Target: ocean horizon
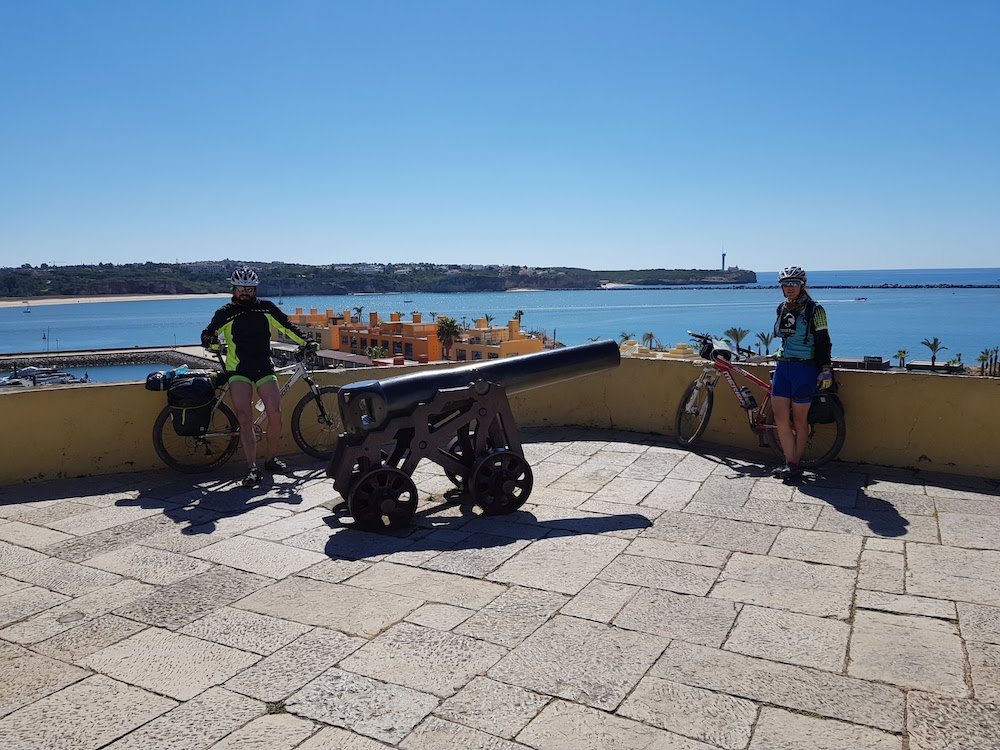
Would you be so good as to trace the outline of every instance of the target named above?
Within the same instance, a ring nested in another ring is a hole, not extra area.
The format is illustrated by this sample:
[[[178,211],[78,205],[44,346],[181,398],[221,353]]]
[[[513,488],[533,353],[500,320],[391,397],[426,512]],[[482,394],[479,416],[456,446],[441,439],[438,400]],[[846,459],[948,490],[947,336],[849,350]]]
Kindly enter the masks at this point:
[[[342,311],[362,307],[386,317],[393,312],[447,315],[470,325],[475,319],[489,313],[499,325],[523,310],[522,329],[543,332],[568,345],[629,334],[639,340],[648,332],[667,347],[688,340],[688,329],[719,335],[730,326],[751,331],[743,345],[756,347],[755,334],[771,330],[776,305],[781,301],[776,272],[758,272],[758,285],[685,287],[449,293],[364,294],[271,298],[290,314],[297,308]],[[809,272],[813,295],[827,310],[835,357],[852,358],[874,355],[893,359],[898,349],[908,350],[907,360],[929,359],[930,353],[920,340],[938,337],[945,347],[937,357],[942,362],[961,354],[964,363],[973,365],[980,351],[1000,344],[996,322],[1000,288],[1000,268],[977,269],[915,269]],[[18,306],[0,308],[0,354],[194,344],[221,300],[217,298],[140,300],[34,305],[29,316]]]

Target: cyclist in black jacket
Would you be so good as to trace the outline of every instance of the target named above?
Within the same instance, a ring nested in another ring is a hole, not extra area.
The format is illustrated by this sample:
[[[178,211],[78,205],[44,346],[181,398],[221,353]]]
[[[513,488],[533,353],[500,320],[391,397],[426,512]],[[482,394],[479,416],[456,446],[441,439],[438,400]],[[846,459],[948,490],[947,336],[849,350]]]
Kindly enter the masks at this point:
[[[304,335],[275,304],[256,297],[259,276],[250,268],[243,266],[235,270],[229,280],[233,287],[233,300],[217,310],[209,324],[201,334],[202,346],[218,352],[220,337],[226,344],[225,368],[229,376],[231,400],[239,422],[241,443],[249,466],[249,473],[243,481],[244,486],[254,486],[262,480],[262,471],[257,467],[253,409],[253,391],[255,387],[264,406],[267,420],[264,449],[266,458],[262,467],[270,473],[287,473],[288,466],[276,456],[282,428],[281,399],[271,355],[271,329],[278,330],[297,343],[314,350],[319,347],[315,342],[307,341]]]

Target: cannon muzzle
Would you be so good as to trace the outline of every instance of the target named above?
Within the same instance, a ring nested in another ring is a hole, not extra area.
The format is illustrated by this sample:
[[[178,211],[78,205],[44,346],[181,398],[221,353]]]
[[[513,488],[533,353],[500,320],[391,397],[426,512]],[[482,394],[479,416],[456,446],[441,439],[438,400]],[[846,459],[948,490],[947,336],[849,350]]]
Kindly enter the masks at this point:
[[[391,418],[410,414],[419,404],[431,401],[443,389],[462,387],[478,381],[485,381],[503,386],[507,393],[515,393],[616,367],[620,364],[620,349],[613,340],[598,342],[445,369],[436,368],[379,380],[367,380],[346,385],[339,391],[339,404],[343,422],[348,431],[356,434],[380,428]]]

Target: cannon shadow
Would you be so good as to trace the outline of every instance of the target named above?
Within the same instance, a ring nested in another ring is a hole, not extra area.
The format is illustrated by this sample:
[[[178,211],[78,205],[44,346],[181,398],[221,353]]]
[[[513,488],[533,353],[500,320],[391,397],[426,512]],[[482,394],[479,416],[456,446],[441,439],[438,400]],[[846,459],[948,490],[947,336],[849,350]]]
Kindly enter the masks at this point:
[[[352,560],[404,552],[414,554],[481,550],[485,551],[493,548],[512,547],[511,555],[531,542],[547,537],[603,534],[611,532],[636,531],[650,527],[653,523],[646,517],[637,513],[603,516],[571,516],[553,519],[540,519],[531,511],[516,511],[508,515],[488,516],[476,514],[472,503],[463,497],[461,502],[446,502],[423,508],[415,514],[415,524],[397,530],[375,531],[357,527],[343,519],[351,517],[345,502],[334,506],[332,515],[324,519],[332,533],[324,548],[327,557]],[[444,509],[459,510],[459,514],[434,515]]]

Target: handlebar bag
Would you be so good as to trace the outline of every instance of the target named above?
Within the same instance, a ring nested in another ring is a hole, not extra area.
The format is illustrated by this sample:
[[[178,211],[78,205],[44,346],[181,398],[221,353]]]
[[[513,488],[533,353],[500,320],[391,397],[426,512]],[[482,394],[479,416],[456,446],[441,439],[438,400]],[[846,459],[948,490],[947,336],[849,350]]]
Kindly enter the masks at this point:
[[[171,418],[174,431],[178,436],[201,436],[208,430],[215,399],[215,380],[211,375],[193,374],[185,374],[174,378],[167,392],[168,404],[171,411]]]

